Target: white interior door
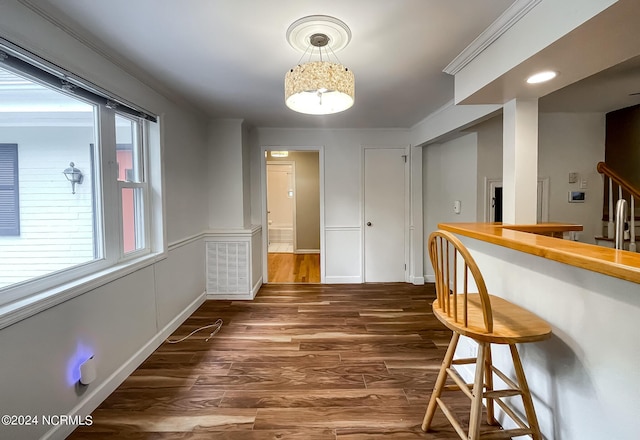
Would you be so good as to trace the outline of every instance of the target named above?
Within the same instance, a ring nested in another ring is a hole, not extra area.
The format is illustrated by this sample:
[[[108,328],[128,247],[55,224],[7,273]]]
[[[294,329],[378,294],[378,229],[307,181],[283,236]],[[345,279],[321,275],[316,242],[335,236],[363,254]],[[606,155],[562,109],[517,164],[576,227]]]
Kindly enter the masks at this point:
[[[406,152],[402,149],[364,149],[364,242],[364,276],[365,282],[396,282],[405,281],[405,177],[406,167],[405,158]]]
[[[295,216],[293,164],[288,163],[267,163],[267,212],[268,226],[269,248],[271,252],[293,252],[295,231]]]

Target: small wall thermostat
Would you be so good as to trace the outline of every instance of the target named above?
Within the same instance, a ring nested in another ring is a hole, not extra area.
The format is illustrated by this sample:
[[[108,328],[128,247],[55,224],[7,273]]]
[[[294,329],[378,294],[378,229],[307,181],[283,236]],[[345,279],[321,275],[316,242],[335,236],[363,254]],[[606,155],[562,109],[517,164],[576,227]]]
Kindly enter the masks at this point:
[[[585,191],[571,191],[569,192],[568,201],[571,203],[584,203],[585,201]]]

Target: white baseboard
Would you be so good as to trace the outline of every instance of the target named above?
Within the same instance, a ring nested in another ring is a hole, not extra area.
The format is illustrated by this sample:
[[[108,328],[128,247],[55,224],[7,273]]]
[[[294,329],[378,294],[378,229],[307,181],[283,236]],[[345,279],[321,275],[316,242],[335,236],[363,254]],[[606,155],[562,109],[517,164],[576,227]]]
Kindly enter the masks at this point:
[[[325,276],[325,284],[358,284],[363,283],[362,276]]]
[[[206,296],[206,300],[252,300],[254,297],[252,292],[226,292],[224,293],[208,293]]]
[[[72,417],[78,416],[84,417],[92,413],[129,375],[171,335],[205,300],[205,293],[202,293],[178,315],[104,381],[98,385],[95,389],[87,394],[78,405],[77,405],[67,414]],[[73,425],[60,424],[47,431],[41,438],[41,440],[50,440],[64,439],[70,435],[77,426]]]
[[[296,254],[319,254],[321,250],[317,249],[297,249],[293,252]]]
[[[431,283],[435,283],[435,275],[427,275],[423,278],[425,278],[425,282]]]
[[[415,275],[414,277],[410,277],[410,282],[415,285],[424,285],[425,283],[425,277],[421,276],[416,277]]]
[[[254,286],[251,293],[252,295],[252,300],[256,296],[263,283],[263,279],[264,278],[260,277]]]

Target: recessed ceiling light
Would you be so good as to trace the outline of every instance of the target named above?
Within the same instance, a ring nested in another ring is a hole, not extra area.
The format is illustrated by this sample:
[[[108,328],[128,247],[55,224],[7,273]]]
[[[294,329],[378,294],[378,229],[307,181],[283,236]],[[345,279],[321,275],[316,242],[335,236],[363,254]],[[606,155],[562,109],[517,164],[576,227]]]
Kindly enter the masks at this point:
[[[531,76],[527,79],[527,83],[532,84],[540,83],[548,81],[556,77],[557,76],[557,72],[553,71],[544,71],[538,73]]]

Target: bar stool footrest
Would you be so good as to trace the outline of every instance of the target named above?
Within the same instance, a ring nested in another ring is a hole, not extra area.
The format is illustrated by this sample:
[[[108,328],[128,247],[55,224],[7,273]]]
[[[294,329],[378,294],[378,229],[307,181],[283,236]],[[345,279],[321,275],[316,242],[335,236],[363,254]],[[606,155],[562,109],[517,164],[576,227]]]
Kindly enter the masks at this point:
[[[456,417],[446,404],[439,398],[436,398],[436,401],[441,410],[457,433],[462,440],[467,440],[467,434],[462,427],[460,423]]]
[[[529,429],[511,429],[507,430],[499,430],[495,431],[485,432],[481,435],[482,440],[487,440],[510,439],[513,437],[517,437],[527,435],[529,435],[533,432]]]

